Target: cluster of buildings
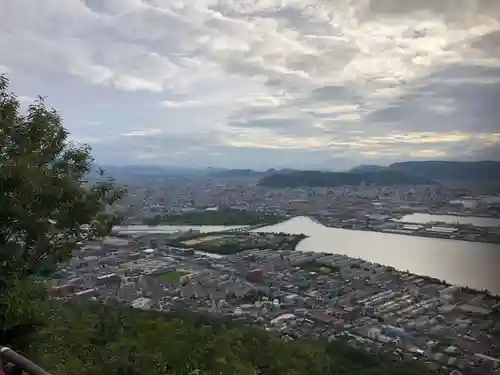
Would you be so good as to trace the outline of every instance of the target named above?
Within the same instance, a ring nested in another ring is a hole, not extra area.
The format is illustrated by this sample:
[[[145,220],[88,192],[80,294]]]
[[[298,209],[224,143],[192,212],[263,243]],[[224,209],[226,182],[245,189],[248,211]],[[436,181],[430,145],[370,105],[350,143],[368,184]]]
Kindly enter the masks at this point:
[[[348,229],[364,230],[398,234],[447,239],[498,244],[500,243],[500,219],[491,218],[492,221],[497,220],[499,225],[479,226],[480,225],[432,221],[424,223],[419,222],[415,223],[411,223],[411,218],[407,218],[400,220],[390,215],[374,214],[357,215],[359,216],[346,218],[341,216],[333,215],[326,216],[320,215],[314,215],[324,226]]]
[[[469,194],[477,196],[477,189],[452,186],[423,185],[413,186],[392,186],[382,187],[364,185],[320,188],[271,189],[247,182],[226,182],[213,179],[199,179],[195,180],[172,178],[166,181],[162,180],[156,185],[149,180],[147,184],[137,181],[128,186],[129,194],[123,202],[121,209],[125,211],[131,223],[138,223],[145,219],[157,215],[181,214],[188,212],[199,212],[221,208],[230,208],[235,210],[264,212],[275,214],[291,214],[295,215],[326,214],[330,212],[350,214],[365,211],[371,214],[375,211],[384,213],[411,212],[446,213],[453,211],[464,214],[483,215],[498,215],[498,202],[476,198],[477,204],[470,203],[474,199],[460,198]],[[371,202],[379,202],[376,211]]]
[[[139,183],[129,186],[129,194],[121,204],[120,210],[126,212],[128,224],[141,223],[146,219],[157,216],[230,209],[237,211],[261,212],[286,216],[308,216],[315,217],[325,225],[333,227],[376,231],[412,235],[494,243],[500,243],[500,226],[495,227],[481,228],[470,225],[405,225],[393,220],[412,213],[422,213],[440,215],[500,217],[500,196],[490,195],[481,195],[477,187],[425,185],[411,186],[388,186],[384,187],[363,185],[321,188],[272,189],[245,182],[223,182],[212,179],[184,180],[171,179],[156,186],[150,183],[146,187]]]
[[[426,362],[431,366],[456,374],[500,374],[500,299],[489,295],[443,284],[439,282],[345,256],[275,249],[245,250],[233,255],[217,256],[160,244],[151,249],[129,238],[110,237],[103,243],[89,243],[78,252],[70,262],[60,269],[49,283],[49,291],[54,298],[99,300],[108,303],[126,303],[137,308],[169,311],[185,309],[250,322],[280,334],[286,341],[302,337],[322,337],[332,340],[344,340],[353,346],[372,352],[384,352],[406,359]]]

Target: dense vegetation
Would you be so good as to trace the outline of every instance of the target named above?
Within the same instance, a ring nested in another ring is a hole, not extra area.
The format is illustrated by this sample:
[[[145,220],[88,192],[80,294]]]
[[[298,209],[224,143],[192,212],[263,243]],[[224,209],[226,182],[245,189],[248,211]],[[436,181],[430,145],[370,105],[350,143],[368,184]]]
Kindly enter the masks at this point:
[[[494,161],[464,162],[456,161],[415,161],[411,162],[404,162],[394,163],[388,167],[392,170],[402,171],[416,175],[442,181],[447,180],[470,181],[491,181],[500,179],[500,161]]]
[[[221,209],[223,210],[213,211],[190,212],[172,215],[157,215],[151,218],[145,219],[143,223],[146,225],[210,225],[235,226],[242,225],[246,226],[275,224],[287,219],[280,215],[275,215],[256,212],[245,211],[229,209]]]
[[[366,354],[340,344],[329,344],[317,341],[298,340],[286,343],[266,332],[205,316],[186,313],[169,314],[140,311],[126,307],[108,306],[98,304],[54,303],[47,316],[47,324],[31,337],[23,349],[26,354],[55,374],[68,375],[92,375],[96,374],[117,375],[171,374],[188,375],[275,375],[279,374],[308,375],[344,374],[348,375],[381,374],[422,375],[431,374],[429,370],[413,363],[397,362],[384,358]]]
[[[256,171],[249,169],[231,169],[229,170],[216,171],[209,176],[216,178],[220,178],[241,179],[258,179],[270,173],[264,172]]]
[[[351,169],[349,172],[354,173],[361,173],[374,172],[378,172],[382,170],[386,169],[386,167],[376,165],[372,165],[362,164]]]
[[[375,172],[358,173],[344,172],[297,171],[295,172],[274,174],[263,178],[259,181],[259,185],[270,187],[284,188],[285,187],[293,188],[302,187],[319,187],[356,186],[361,184],[382,186],[401,185],[406,185],[410,184],[414,185],[433,184],[434,182],[428,178],[407,174],[400,171],[382,170]]]
[[[361,165],[350,170],[350,172],[361,173],[380,171],[398,171],[412,175],[425,177],[432,180],[439,181],[490,181],[500,179],[500,162],[496,161],[463,162],[459,161],[410,161],[408,162],[402,162],[394,163],[387,167],[372,165]]]
[[[40,100],[29,108],[27,114],[20,113],[17,97],[8,92],[7,79],[0,77],[0,189],[2,196],[0,205],[0,345],[7,344],[55,374],[68,375],[155,375],[266,375],[385,374],[426,375],[428,370],[414,364],[393,361],[363,353],[340,345],[298,340],[286,343],[264,332],[199,316],[194,316],[186,312],[172,315],[134,310],[125,306],[106,306],[96,302],[79,303],[47,300],[42,285],[36,281],[38,275],[68,259],[83,241],[90,238],[103,238],[119,218],[105,211],[124,194],[109,180],[89,184],[85,178],[91,170],[92,160],[87,146],[75,147],[69,142],[59,115]],[[88,224],[88,230],[81,225]]]
[[[103,238],[120,218],[116,215],[104,212],[107,208],[121,198],[124,191],[116,188],[112,180],[103,178],[103,171],[99,173],[100,180],[90,185],[85,179],[94,163],[87,145],[74,146],[68,139],[68,134],[57,111],[46,107],[42,98],[31,104],[25,113],[21,113],[18,98],[8,91],[8,81],[4,76],[0,77],[0,282],[0,333],[22,323],[23,318],[36,314],[36,305],[32,304],[25,284],[30,277],[53,270],[57,264],[70,258],[73,250],[87,239]],[[82,227],[86,224],[88,229]]]
[[[222,241],[210,241],[189,245],[189,248],[191,248],[209,253],[226,255],[230,254],[234,254],[251,249],[258,249],[262,250],[267,249],[272,249],[291,250],[295,249],[299,242],[306,238],[306,236],[301,234],[299,235],[290,235],[283,239],[282,241],[273,243],[269,241],[264,241],[264,242],[255,244],[251,240],[242,242],[234,241],[225,239]]]

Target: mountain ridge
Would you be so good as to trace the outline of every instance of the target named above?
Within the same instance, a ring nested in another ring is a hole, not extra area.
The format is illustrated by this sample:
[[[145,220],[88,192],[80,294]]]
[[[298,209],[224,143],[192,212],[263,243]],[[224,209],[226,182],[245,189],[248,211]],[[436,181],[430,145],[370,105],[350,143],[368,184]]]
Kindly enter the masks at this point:
[[[368,164],[363,164],[343,172],[338,172],[319,170],[303,170],[288,168],[271,168],[264,171],[249,169],[210,168],[146,166],[102,166],[111,177],[146,178],[174,176],[195,177],[205,177],[218,179],[237,180],[252,182],[261,180],[274,175],[287,175],[307,172],[308,176],[313,172],[320,176],[325,173],[338,173],[341,180],[356,182],[356,177],[347,180],[344,174],[348,173],[360,175],[367,174],[366,178],[370,181],[374,180],[378,183],[384,183],[380,179],[387,175],[394,179],[399,172],[401,182],[419,177],[423,180],[442,181],[475,181],[479,182],[500,181],[500,161],[449,161],[436,160],[432,161],[405,161],[393,163],[387,166]],[[97,176],[95,171],[90,175]],[[377,173],[384,173],[377,177]]]
[[[378,172],[353,173],[351,172],[329,172],[307,171],[300,171],[284,174],[275,174],[261,178],[258,183],[261,186],[282,188],[287,187],[295,188],[300,187],[327,187],[350,186],[355,186],[363,184],[380,186],[399,185],[427,185],[436,184],[435,182],[425,177],[420,176],[410,175],[400,171],[383,170]]]
[[[485,181],[500,180],[500,161],[440,161],[410,161],[393,163],[388,168],[390,169],[404,171],[404,172],[439,180],[451,180],[474,181]]]

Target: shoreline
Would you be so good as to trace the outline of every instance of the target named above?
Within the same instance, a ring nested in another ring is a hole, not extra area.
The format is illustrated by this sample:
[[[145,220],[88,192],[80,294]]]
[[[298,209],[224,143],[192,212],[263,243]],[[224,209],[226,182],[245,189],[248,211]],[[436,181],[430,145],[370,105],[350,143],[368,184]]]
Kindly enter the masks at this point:
[[[347,258],[351,260],[362,261],[383,269],[387,272],[393,272],[415,276],[424,280],[429,283],[431,283],[446,286],[452,286],[460,288],[463,291],[486,295],[500,300],[500,292],[496,293],[486,288],[480,289],[473,288],[466,285],[448,282],[444,279],[440,279],[436,277],[415,273],[408,270],[399,269],[395,267],[367,260],[360,257],[354,257],[338,253],[316,252],[309,250],[300,250],[296,248],[301,242],[309,238],[311,236],[303,235],[304,237],[297,242],[291,251],[299,252],[305,254],[311,254],[327,256],[332,255],[339,255]],[[396,233],[386,233],[389,234],[398,234]],[[350,230],[349,228],[344,230]]]
[[[385,272],[389,272],[414,276],[424,280],[429,283],[448,287],[452,286],[458,288],[462,291],[477,294],[483,294],[496,299],[500,300],[500,293],[496,293],[486,288],[480,289],[473,288],[465,285],[452,283],[445,280],[430,276],[416,273],[406,270],[398,269],[394,267],[371,261],[358,257],[354,257],[342,254],[336,253],[316,252],[304,250],[292,249],[295,251],[305,254],[311,254],[324,256],[337,255],[344,257],[350,260],[361,261],[385,270]],[[308,238],[307,235],[304,240]]]
[[[443,280],[450,285],[456,285],[462,287],[466,287],[479,292],[487,290],[496,295],[500,295],[498,288],[490,283],[471,284],[467,282],[461,281],[461,278],[450,277],[439,272],[431,272],[433,276],[429,276],[427,272],[417,269],[409,271],[416,276],[439,280]],[[416,237],[427,238],[430,240],[449,240],[451,238],[434,236],[423,236],[418,233],[392,233],[367,229],[353,228],[342,228],[328,227],[321,224],[315,217],[308,217],[308,219],[314,221],[319,224],[324,228],[332,229],[343,229],[347,232],[352,232],[361,230],[367,232],[371,232],[394,236],[403,235]],[[400,272],[408,272],[410,267],[408,265],[381,261],[383,259],[373,259],[368,256],[356,254],[348,255],[347,256],[354,259],[360,259],[375,263],[385,267],[391,267],[396,269]],[[223,230],[223,228],[214,228],[214,230],[201,233],[192,233],[192,237],[206,236],[212,233],[219,236],[225,232],[228,234],[238,234],[227,230]],[[260,228],[253,229],[254,232],[265,233],[273,233],[277,234],[281,231],[279,227],[269,226],[264,225],[261,230]],[[315,236],[305,234],[303,239],[293,246],[295,251],[306,252],[315,252],[314,249],[309,249],[305,247],[298,250],[303,241]],[[468,241],[462,240],[462,244],[475,242],[484,246],[491,246],[496,243],[490,243],[478,241]],[[285,233],[296,233],[295,230],[283,228]],[[453,247],[453,243],[447,242],[447,248]],[[333,252],[329,254],[343,254],[343,252]],[[154,236],[162,235],[160,233],[155,233]],[[148,235],[147,230],[142,234]],[[305,230],[301,232],[303,234],[308,231]],[[455,239],[457,242],[461,239]],[[204,249],[195,249],[202,251]]]
[[[416,237],[450,240],[458,241],[475,243],[498,244],[494,239],[490,240],[486,239],[476,239],[451,237],[444,234],[440,235],[437,233],[430,233],[413,231],[413,232],[395,229],[382,230],[378,230],[374,228],[348,228],[333,226],[328,226],[321,223],[323,225],[327,228],[341,229],[345,230],[362,231],[373,232],[377,233],[390,234],[395,234]]]
[[[310,250],[303,249],[301,250],[297,249],[299,244],[310,237],[304,234],[300,235],[285,233],[282,234],[295,237],[291,244],[281,250],[292,251],[304,254],[313,254],[319,256],[323,256],[338,255],[354,261],[361,261],[375,266],[382,269],[386,272],[409,275],[422,279],[427,283],[445,286],[453,286],[458,288],[462,291],[478,294],[483,294],[500,300],[500,294],[486,288],[481,289],[470,287],[464,284],[454,283],[435,277],[417,273],[385,264],[368,260],[361,257],[356,257],[338,253],[321,252],[317,252]],[[166,245],[184,251],[192,251],[204,256],[220,258],[239,254],[241,252],[253,250],[260,250],[264,251],[270,249],[263,245],[259,248],[248,248],[229,253],[219,252],[208,249],[204,249],[202,245],[198,244],[194,246],[184,244],[183,241],[175,241]],[[211,232],[194,234],[191,238],[203,237],[213,235],[219,235],[224,232],[216,232]],[[267,234],[272,232],[255,232],[253,233]],[[224,234],[231,235],[236,233],[226,233]]]
[[[413,211],[406,213],[400,214],[402,213],[398,213],[394,216],[398,217],[402,217],[416,214],[419,215],[443,216],[464,217],[471,217],[476,218],[487,219],[500,220],[500,216],[495,217],[487,214],[471,212],[467,212],[461,213],[462,212],[444,211],[446,212],[428,210],[430,211]]]
[[[365,231],[388,234],[395,234],[428,238],[453,240],[458,241],[477,243],[498,244],[499,240],[496,238],[481,238],[481,234],[477,233],[458,233],[454,234],[450,233],[429,232],[418,230],[412,230],[401,228],[380,228],[369,226],[365,223],[355,222],[351,224],[339,223],[331,224],[327,219],[318,218],[314,215],[282,215],[283,221],[264,221],[260,223],[244,224],[237,224],[238,228],[223,230],[220,232],[249,232],[257,229],[280,224],[296,217],[305,216],[327,228],[343,229],[350,230]],[[144,225],[153,230],[161,226],[176,227],[230,226],[228,225],[216,224],[208,222],[202,222],[205,224],[194,224],[187,221],[184,223],[177,223],[173,224],[167,223],[160,223],[151,225],[139,224],[130,224],[127,226]],[[470,216],[470,213],[449,213],[417,212],[416,214],[463,217],[474,217],[484,219],[489,219],[498,220],[499,218],[488,216]],[[430,224],[430,222],[403,222],[399,220],[408,214],[394,215],[389,221],[403,225],[414,225],[425,226]],[[496,227],[494,226],[472,226],[475,229],[488,230]],[[434,222],[438,225],[452,226],[456,224]],[[471,239],[471,235],[478,235]],[[275,216],[268,213],[269,217]],[[360,226],[365,225],[365,227]]]
[[[428,232],[417,229],[413,230],[395,227],[393,228],[384,228],[369,226],[365,223],[352,223],[351,225],[339,223],[338,225],[328,223],[326,220],[308,216],[312,220],[326,228],[343,229],[347,230],[364,231],[388,234],[395,234],[428,238],[452,240],[457,241],[478,243],[495,244],[499,244],[498,239],[494,238],[481,238],[480,236],[473,238],[468,237],[480,233],[475,233],[463,234],[465,233]],[[394,222],[403,226],[406,225],[416,225],[424,227],[431,223],[407,222],[394,221]],[[496,227],[488,227],[472,226],[474,229],[487,230],[492,229]],[[455,226],[453,224],[434,222],[434,225]]]

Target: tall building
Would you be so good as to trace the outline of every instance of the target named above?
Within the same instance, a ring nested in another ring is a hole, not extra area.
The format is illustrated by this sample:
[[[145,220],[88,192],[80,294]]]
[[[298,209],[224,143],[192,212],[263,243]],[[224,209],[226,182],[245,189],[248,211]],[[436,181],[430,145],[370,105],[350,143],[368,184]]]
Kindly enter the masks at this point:
[[[258,283],[262,282],[263,280],[264,279],[262,270],[260,268],[249,271],[248,274],[247,272],[246,278],[248,281]]]

